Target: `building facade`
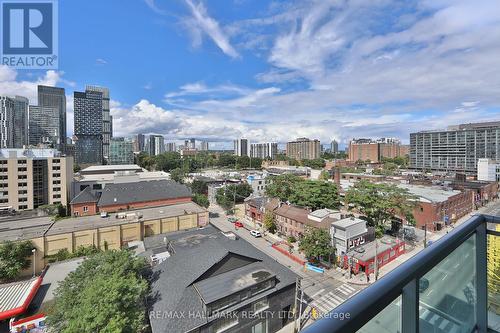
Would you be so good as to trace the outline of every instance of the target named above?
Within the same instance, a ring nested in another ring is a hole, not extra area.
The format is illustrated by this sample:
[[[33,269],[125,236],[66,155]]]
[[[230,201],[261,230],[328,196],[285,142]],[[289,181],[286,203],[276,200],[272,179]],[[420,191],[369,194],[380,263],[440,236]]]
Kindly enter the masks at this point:
[[[28,140],[29,136],[28,129],[29,123],[28,121],[29,101],[27,98],[20,96],[15,96],[14,101],[14,114],[13,118],[14,124],[14,139],[13,148],[22,148],[28,145]]]
[[[162,154],[165,150],[164,137],[160,135],[150,135],[148,141],[148,151],[149,155],[153,156]]]
[[[46,144],[51,145],[56,148],[61,147],[60,142],[60,135],[58,131],[60,130],[60,123],[59,125],[60,117],[59,110],[54,107],[37,106],[29,105],[29,144],[35,146],[39,144]]]
[[[201,141],[200,148],[201,151],[208,151],[209,149],[209,142],[207,141]]]
[[[453,172],[460,172],[472,175],[477,174],[477,161],[481,158],[486,158],[500,163],[500,122],[488,122],[484,123],[479,123],[463,124],[455,126],[450,126],[447,130],[437,131],[424,131],[410,134],[410,168],[414,169]]]
[[[330,147],[331,153],[336,154],[339,152],[338,143],[336,140],[332,140]]]
[[[2,149],[0,152],[0,207],[11,207],[15,210],[23,210],[34,209],[40,206],[48,204],[58,204],[67,205],[69,202],[70,188],[73,174],[73,158],[62,156],[56,149]]]
[[[392,158],[405,156],[408,152],[407,147],[401,144],[400,140],[393,138],[382,138],[377,140],[367,139],[354,139],[349,142],[348,153],[349,161],[355,162],[360,160],[365,161],[369,160],[372,163],[377,163],[381,162],[383,158]]]
[[[136,152],[141,152],[145,151],[145,138],[144,134],[140,134],[135,135],[133,143],[133,151]]]
[[[490,159],[484,158],[479,158],[477,164],[477,180],[482,181],[495,181],[500,182],[500,162],[496,162]]]
[[[76,152],[75,150],[76,163],[81,164],[102,164],[103,160],[103,99],[102,92],[96,91],[75,92],[74,93],[74,131],[76,139]]]
[[[299,138],[294,141],[286,143],[286,153],[288,157],[298,160],[309,159],[315,159],[320,158],[321,154],[320,141],[315,139],[311,140],[307,138]]]
[[[241,139],[234,140],[234,154],[237,156],[249,156],[249,153],[248,140],[243,138],[239,138]]]
[[[253,158],[270,159],[274,159],[276,156],[278,152],[278,143],[269,142],[267,143],[252,143],[250,146],[250,156]]]
[[[366,221],[353,217],[342,219],[332,223],[330,229],[330,233],[332,240],[332,245],[336,250],[336,256],[345,255],[350,250],[365,243],[367,239],[368,230],[366,226]]]
[[[133,164],[134,162],[133,146],[132,142],[127,141],[122,137],[115,138],[111,138],[109,150],[108,163],[112,165],[127,164]]]
[[[102,151],[103,159],[107,160],[109,158],[110,142],[112,135],[112,118],[110,114],[110,96],[108,88],[89,85],[86,87],[86,91],[93,92],[100,92],[102,95]]]
[[[165,151],[168,152],[175,152],[177,150],[176,143],[174,142],[169,142],[165,143]]]
[[[64,88],[55,87],[39,85],[38,88],[38,106],[43,107],[55,108],[58,115],[58,128],[57,132],[59,137],[58,136],[57,148],[64,151],[64,147],[67,133],[66,124],[66,97]]]
[[[14,105],[14,101],[11,97],[2,96],[0,99],[0,148],[12,148],[14,143],[14,111],[15,107]]]

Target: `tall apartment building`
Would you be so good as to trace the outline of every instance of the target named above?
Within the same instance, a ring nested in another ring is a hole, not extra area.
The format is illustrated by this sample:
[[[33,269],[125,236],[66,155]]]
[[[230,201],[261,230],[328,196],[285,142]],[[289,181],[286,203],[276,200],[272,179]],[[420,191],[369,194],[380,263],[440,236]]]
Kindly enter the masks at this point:
[[[201,141],[200,148],[201,151],[208,151],[209,149],[209,142],[207,141]]]
[[[44,107],[55,108],[58,115],[58,131],[57,129],[58,136],[56,139],[56,144],[57,148],[62,149],[64,148],[67,133],[66,128],[66,97],[64,88],[54,87],[48,86],[38,85],[38,106]]]
[[[365,161],[369,160],[373,163],[381,162],[382,158],[391,158],[403,156],[407,154],[407,150],[406,146],[402,145],[399,139],[391,138],[381,138],[376,140],[368,139],[364,139],[354,139],[349,142],[348,153],[348,157],[350,161]]]
[[[115,138],[111,138],[110,145],[109,153],[108,164],[114,165],[127,164],[134,164],[133,143],[125,140],[123,137],[117,137]]]
[[[75,151],[76,163],[81,164],[102,164],[103,160],[103,101],[102,92],[87,90],[84,92],[74,92],[74,133],[76,137]]]
[[[168,152],[175,152],[177,147],[176,148],[176,143],[174,142],[168,142],[166,143],[165,144],[165,151]]]
[[[448,127],[446,130],[428,131],[423,131],[410,134],[410,168],[415,169],[454,172],[461,172],[473,175],[477,173],[477,163],[479,158],[485,158],[500,162],[500,122],[486,122],[484,123],[478,123],[462,124]]]
[[[103,159],[107,160],[109,158],[110,142],[112,135],[112,118],[110,114],[110,98],[109,89],[104,87],[88,85],[87,84],[86,89],[87,92],[100,92],[102,95],[102,151]]]
[[[1,96],[0,99],[0,148],[12,148],[14,144],[14,116],[15,108],[14,99],[6,96]]]
[[[321,152],[321,147],[320,141],[316,139],[312,140],[305,138],[298,138],[294,141],[286,143],[286,153],[288,157],[299,160],[306,159],[315,159],[320,158]]]
[[[336,154],[339,152],[338,143],[336,140],[332,140],[331,143],[330,147],[331,153]]]
[[[69,201],[70,184],[73,176],[73,158],[63,156],[55,149],[0,149],[0,207],[11,207],[16,210],[22,210],[33,209],[46,204],[58,204],[67,205]]]
[[[60,141],[61,138],[59,132],[60,128],[60,116],[58,108],[54,107],[48,107],[29,105],[29,144],[35,146],[39,144],[47,144],[59,149],[61,148]]]
[[[151,135],[149,136],[148,145],[148,151],[150,155],[158,155],[164,153],[165,149],[164,141],[164,137],[160,135]]]
[[[134,153],[135,152],[140,152],[145,151],[145,135],[140,133],[134,137],[133,146]]]
[[[252,143],[250,146],[250,156],[253,158],[270,159],[274,159],[276,156],[278,152],[278,144],[273,142],[268,142],[266,143]]]
[[[241,139],[234,140],[234,154],[238,156],[249,156],[248,145],[248,140],[243,138],[239,138]]]

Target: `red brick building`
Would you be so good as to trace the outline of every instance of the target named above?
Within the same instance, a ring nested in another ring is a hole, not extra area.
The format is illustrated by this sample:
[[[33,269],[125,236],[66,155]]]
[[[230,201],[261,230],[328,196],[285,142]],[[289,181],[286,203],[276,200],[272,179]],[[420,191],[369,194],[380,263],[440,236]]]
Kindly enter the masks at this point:
[[[160,180],[156,181],[146,181],[127,183],[110,184],[105,187],[100,195],[93,194],[89,186],[86,188],[75,197],[70,203],[72,215],[77,216],[93,215],[99,212],[105,212],[110,213],[125,210],[168,205],[183,203],[191,201],[191,191],[187,186],[168,180]]]
[[[401,185],[399,186],[406,189],[412,194],[418,198],[418,204],[414,209],[413,215],[416,221],[416,227],[423,230],[427,225],[427,230],[436,230],[446,225],[454,222],[469,213],[474,209],[474,192],[469,190],[460,191],[442,187],[418,185]]]

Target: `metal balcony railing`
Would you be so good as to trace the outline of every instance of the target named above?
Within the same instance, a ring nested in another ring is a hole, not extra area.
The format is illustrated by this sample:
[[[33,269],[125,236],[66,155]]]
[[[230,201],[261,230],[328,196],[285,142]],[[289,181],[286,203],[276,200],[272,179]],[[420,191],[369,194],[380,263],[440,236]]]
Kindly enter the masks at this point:
[[[496,242],[496,249],[490,249],[490,265],[495,266],[493,276],[499,278],[498,272],[500,257],[498,239],[500,232],[487,228],[487,223],[494,226],[500,223],[500,217],[481,215],[475,215],[440,239],[408,260],[376,282],[339,306],[324,317],[303,329],[303,333],[340,333],[359,332],[368,333],[377,332],[390,333],[394,332],[411,333],[439,333],[452,332],[461,333],[480,332],[484,333],[499,331],[498,326],[488,326],[488,282],[490,286],[490,301],[493,296],[498,302],[498,280],[488,281],[488,257],[487,253],[488,239]],[[498,320],[498,315],[491,314],[491,319]],[[499,303],[494,311],[498,314]],[[498,321],[492,325],[500,325]]]

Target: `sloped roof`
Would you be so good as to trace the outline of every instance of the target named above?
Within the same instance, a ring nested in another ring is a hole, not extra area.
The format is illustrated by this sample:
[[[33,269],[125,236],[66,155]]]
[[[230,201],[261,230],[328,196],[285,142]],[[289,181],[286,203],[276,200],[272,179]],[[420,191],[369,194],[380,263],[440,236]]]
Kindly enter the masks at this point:
[[[98,197],[92,193],[90,186],[88,186],[75,197],[70,203],[71,204],[87,203],[92,202],[96,202],[98,201]]]
[[[277,283],[272,292],[280,290],[295,283],[296,275],[290,270],[254,247],[249,243],[240,238],[233,240],[226,237],[211,225],[202,229],[197,229],[186,232],[178,232],[167,236],[175,251],[173,255],[153,269],[158,278],[152,282],[151,293],[155,300],[150,310],[156,313],[185,313],[187,318],[177,318],[169,320],[154,317],[150,318],[152,332],[156,333],[171,332],[186,332],[209,322],[208,318],[204,316],[196,316],[189,318],[187,313],[204,313],[203,301],[195,286],[202,286],[209,282],[229,276],[234,280],[234,273],[230,271],[207,279],[197,279],[231,253],[257,259],[257,261],[234,271],[245,271],[249,269],[256,271],[265,271],[276,275]]]
[[[191,197],[192,194],[190,189],[186,186],[171,180],[153,180],[151,181],[145,181],[126,183],[110,184],[104,187],[100,198],[98,202],[98,206],[103,206],[121,204],[127,204],[137,202],[142,202],[169,199]]]
[[[320,228],[327,229],[329,228],[332,222],[337,221],[330,217],[325,218],[320,222],[309,219],[308,215],[310,213],[307,209],[290,205],[284,204],[275,210],[275,214],[281,216],[285,217],[294,221],[296,221],[308,226],[316,228]]]

